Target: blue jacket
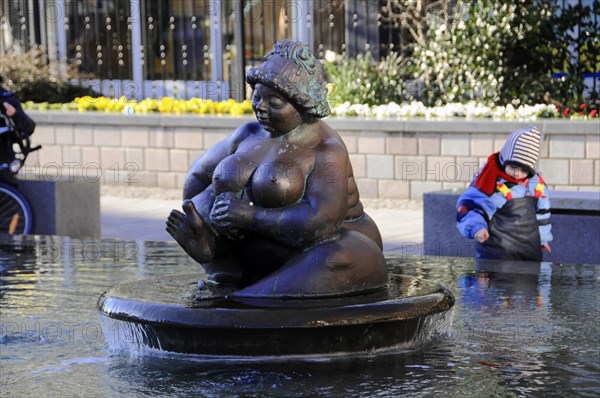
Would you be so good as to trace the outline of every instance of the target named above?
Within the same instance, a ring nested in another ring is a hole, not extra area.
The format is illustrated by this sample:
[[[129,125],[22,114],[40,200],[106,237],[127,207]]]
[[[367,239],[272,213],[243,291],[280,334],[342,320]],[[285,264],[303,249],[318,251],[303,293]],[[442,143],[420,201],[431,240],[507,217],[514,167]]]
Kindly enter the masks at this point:
[[[466,209],[458,209],[457,227],[461,234],[469,239],[473,239],[476,232],[481,229],[488,228],[488,220],[492,219],[497,210],[503,207],[507,201],[507,196],[497,189],[492,195],[488,196],[478,189],[474,187],[474,182],[477,177],[477,173],[471,183],[471,185],[459,199],[458,204],[468,204]],[[538,221],[541,241],[541,245],[552,241],[551,224],[549,223],[550,215],[550,211],[549,190],[539,175],[535,174],[526,184],[517,184],[509,188],[506,193],[510,192],[510,196],[514,199],[529,196],[536,196],[536,187],[539,192],[538,197],[536,213],[536,217]],[[505,179],[499,178],[496,182],[497,186],[506,183]]]

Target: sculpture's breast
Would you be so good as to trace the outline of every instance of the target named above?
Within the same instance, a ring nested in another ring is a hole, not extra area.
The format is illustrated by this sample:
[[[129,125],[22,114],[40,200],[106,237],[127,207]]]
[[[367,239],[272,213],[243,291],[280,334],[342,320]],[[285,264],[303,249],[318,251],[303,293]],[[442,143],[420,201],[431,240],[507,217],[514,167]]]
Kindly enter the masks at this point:
[[[259,166],[253,174],[251,186],[252,190],[252,195],[257,204],[266,208],[271,208],[282,207],[296,203],[302,198],[305,187],[306,176],[305,172],[300,164],[296,162],[283,160],[278,160],[272,162],[264,163]]]
[[[213,174],[213,185],[216,195],[225,192],[239,192],[243,190],[259,163],[253,157],[246,154],[234,153],[221,161],[217,166]]]

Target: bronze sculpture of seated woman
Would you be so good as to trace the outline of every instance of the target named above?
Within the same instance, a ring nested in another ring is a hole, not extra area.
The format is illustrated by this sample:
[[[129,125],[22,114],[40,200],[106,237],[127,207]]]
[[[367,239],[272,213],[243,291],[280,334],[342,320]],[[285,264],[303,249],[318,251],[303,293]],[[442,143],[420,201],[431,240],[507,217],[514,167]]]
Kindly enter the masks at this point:
[[[204,266],[209,283],[235,286],[234,297],[311,298],[354,294],[386,288],[387,273],[380,234],[374,222],[363,210],[347,150],[339,134],[320,119],[329,114],[325,73],[320,63],[304,44],[284,40],[276,43],[261,65],[247,72],[247,81],[253,89],[252,105],[257,121],[242,125],[229,136],[209,149],[191,165],[184,188],[183,213],[173,209],[167,221],[167,230],[189,255]]]

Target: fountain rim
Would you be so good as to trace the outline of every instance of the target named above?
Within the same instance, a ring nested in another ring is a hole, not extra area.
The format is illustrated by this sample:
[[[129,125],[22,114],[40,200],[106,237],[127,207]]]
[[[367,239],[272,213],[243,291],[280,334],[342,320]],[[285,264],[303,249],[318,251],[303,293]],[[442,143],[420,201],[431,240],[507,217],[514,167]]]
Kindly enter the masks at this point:
[[[116,320],[146,324],[159,324],[164,326],[202,328],[266,329],[281,328],[314,328],[357,325],[361,325],[379,322],[391,322],[412,319],[448,310],[454,305],[454,298],[449,289],[440,282],[430,285],[430,290],[425,294],[414,296],[404,296],[350,304],[343,304],[343,298],[329,299],[293,300],[303,306],[292,305],[283,305],[290,300],[278,299],[269,300],[269,305],[260,305],[260,300],[256,301],[252,300],[250,305],[243,299],[235,298],[210,301],[201,306],[194,306],[194,300],[190,298],[179,303],[165,303],[145,301],[122,297],[114,293],[117,287],[103,293],[98,300],[97,308],[103,315]],[[272,304],[281,301],[281,308]],[[146,281],[135,281],[131,284],[143,283]],[[331,305],[339,301],[340,305]]]

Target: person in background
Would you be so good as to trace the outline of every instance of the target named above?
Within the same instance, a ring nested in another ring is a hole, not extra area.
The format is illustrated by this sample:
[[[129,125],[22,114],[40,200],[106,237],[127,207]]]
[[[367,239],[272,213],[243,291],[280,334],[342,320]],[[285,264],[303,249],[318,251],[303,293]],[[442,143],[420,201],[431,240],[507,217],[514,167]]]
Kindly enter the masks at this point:
[[[5,117],[11,119],[15,127],[23,134],[30,136],[34,131],[35,127],[35,123],[24,111],[18,98],[11,92],[4,88],[2,76],[0,76],[0,133],[0,145],[0,164],[11,162],[14,158],[14,154],[12,146],[16,138],[10,130],[8,125],[8,121]]]
[[[535,171],[540,151],[541,134],[534,126],[512,132],[500,152],[489,155],[488,160],[475,176],[470,186],[457,202],[457,227],[461,234],[467,238],[476,240],[475,257],[489,259],[542,261],[543,251],[551,252],[549,243],[552,239],[550,219],[550,203],[548,190],[541,175]]]

